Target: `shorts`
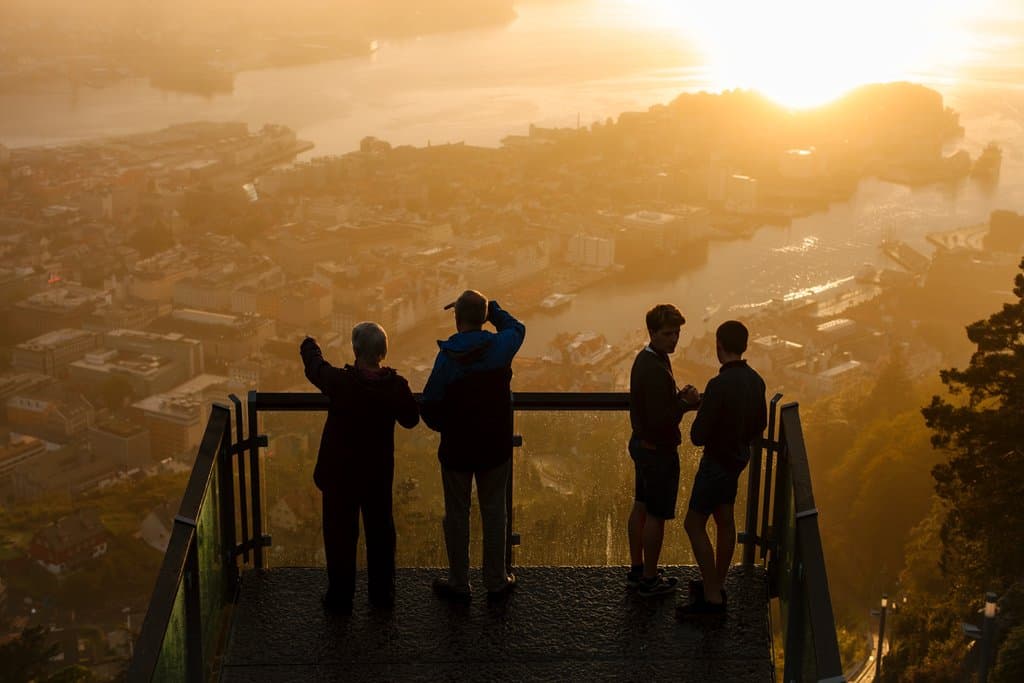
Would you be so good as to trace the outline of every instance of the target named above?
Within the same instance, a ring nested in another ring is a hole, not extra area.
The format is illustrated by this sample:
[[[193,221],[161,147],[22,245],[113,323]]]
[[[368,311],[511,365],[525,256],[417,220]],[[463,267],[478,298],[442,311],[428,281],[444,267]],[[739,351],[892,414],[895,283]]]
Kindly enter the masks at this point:
[[[675,447],[659,447],[652,449],[641,446],[638,439],[631,438],[629,445],[629,453],[634,462],[635,472],[635,501],[644,504],[648,514],[666,520],[674,518],[679,486],[680,466],[678,452]]]
[[[701,458],[698,470],[695,476],[688,505],[688,509],[709,517],[717,507],[724,505],[734,505],[737,495],[739,475],[728,472],[720,463],[713,459],[705,456]]]

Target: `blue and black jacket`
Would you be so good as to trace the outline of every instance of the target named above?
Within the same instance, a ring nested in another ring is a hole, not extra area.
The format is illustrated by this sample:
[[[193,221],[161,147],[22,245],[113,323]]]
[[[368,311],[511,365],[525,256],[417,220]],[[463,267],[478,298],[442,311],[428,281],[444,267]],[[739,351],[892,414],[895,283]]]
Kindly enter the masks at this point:
[[[442,467],[458,471],[485,471],[511,459],[513,428],[510,381],[512,376],[511,362],[525,339],[525,326],[493,301],[489,301],[487,321],[493,324],[497,332],[479,330],[456,333],[444,341],[438,341],[439,351],[423,392],[421,414],[425,424],[442,435],[438,455]]]

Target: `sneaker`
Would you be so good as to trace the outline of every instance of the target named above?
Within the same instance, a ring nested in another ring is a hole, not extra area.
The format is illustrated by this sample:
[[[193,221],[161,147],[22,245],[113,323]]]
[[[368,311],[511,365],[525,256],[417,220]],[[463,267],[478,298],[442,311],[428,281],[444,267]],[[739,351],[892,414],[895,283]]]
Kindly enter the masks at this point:
[[[438,578],[433,581],[432,588],[435,595],[454,604],[468,605],[471,600],[471,593],[467,590],[460,590],[455,588],[445,579]]]
[[[503,587],[495,591],[487,591],[487,598],[489,603],[499,602],[503,601],[509,597],[517,584],[517,580],[515,574],[510,574],[506,576],[506,582]]]
[[[639,568],[635,569],[631,568],[626,576],[626,585],[627,589],[631,590],[639,588],[641,582],[643,577],[643,569],[641,565]],[[664,576],[665,571],[662,567],[657,570],[657,576]]]
[[[702,580],[690,580],[688,583],[688,591],[691,602],[704,601],[704,584]],[[723,588],[721,589],[723,604],[727,605],[728,599],[726,590]]]
[[[353,604],[352,600],[336,599],[325,594],[321,599],[321,603],[324,609],[331,614],[340,615],[351,615],[353,610]]]
[[[673,577],[666,577],[659,573],[654,579],[641,579],[639,586],[637,590],[637,594],[643,597],[648,597],[667,594],[675,591],[677,586],[677,579]]]
[[[725,615],[727,609],[725,603],[712,603],[702,600],[685,605],[677,605],[675,612],[676,619],[680,621],[685,621],[709,617],[720,617]]]

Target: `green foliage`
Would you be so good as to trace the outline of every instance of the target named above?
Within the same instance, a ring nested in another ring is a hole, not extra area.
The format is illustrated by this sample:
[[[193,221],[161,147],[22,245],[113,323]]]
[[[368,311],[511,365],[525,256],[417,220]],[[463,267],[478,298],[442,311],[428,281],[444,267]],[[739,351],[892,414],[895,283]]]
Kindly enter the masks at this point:
[[[97,680],[93,673],[87,668],[77,665],[73,665],[58,671],[46,679],[46,683],[91,683]]]
[[[967,337],[976,346],[967,368],[943,370],[939,376],[949,393],[946,397],[934,396],[922,412],[932,433],[930,442],[948,458],[933,468],[936,500],[928,517],[915,529],[913,540],[907,545],[905,569],[900,579],[911,600],[893,625],[896,645],[885,661],[886,679],[912,682],[961,680],[966,644],[959,627],[962,621],[977,622],[976,612],[985,590],[1007,591],[1020,579],[1024,558],[1024,482],[1024,454],[1020,447],[1024,433],[1024,272],[1015,277],[1015,302],[1003,305],[1000,311],[967,327]],[[1005,680],[1021,680],[1021,616],[1009,609],[999,620],[1012,629],[999,654],[1009,673]]]
[[[894,584],[903,560],[904,547],[914,526],[926,515],[932,504],[933,491],[928,473],[939,457],[929,443],[929,436],[918,410],[929,388],[908,378],[902,354],[897,350],[881,369],[876,379],[850,388],[846,392],[817,401],[805,410],[803,417],[817,506],[822,510],[821,523],[833,603],[842,623],[855,630],[867,627],[867,606],[876,603],[879,594]],[[850,552],[851,548],[870,548],[872,552]]]
[[[932,444],[949,452],[949,460],[933,469],[937,494],[951,506],[943,527],[944,565],[947,575],[957,576],[969,594],[979,594],[992,585],[1009,585],[1024,565],[1024,506],[1019,505],[1024,495],[1024,449],[1020,448],[1024,437],[1024,319],[1024,272],[1015,277],[1016,302],[1004,305],[1000,311],[967,327],[968,339],[977,346],[966,369],[945,369],[940,375],[950,394],[949,400],[936,395],[923,411],[928,426],[933,430]]]
[[[1024,680],[1024,624],[1017,626],[1010,631],[1000,649],[996,663],[989,680],[993,683],[1014,683]]]
[[[42,626],[24,629],[19,637],[0,647],[0,683],[29,683],[30,681],[43,680],[49,659],[57,654],[58,648],[57,643],[47,645],[46,631]]]

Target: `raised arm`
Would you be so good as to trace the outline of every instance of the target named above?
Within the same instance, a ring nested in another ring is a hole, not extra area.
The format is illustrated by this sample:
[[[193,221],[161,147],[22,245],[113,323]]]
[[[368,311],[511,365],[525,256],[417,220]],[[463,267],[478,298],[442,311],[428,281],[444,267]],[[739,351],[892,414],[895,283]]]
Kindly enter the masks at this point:
[[[322,351],[314,338],[306,337],[300,345],[300,355],[303,361],[305,375],[310,382],[326,395],[332,386],[336,384],[341,374],[341,370],[333,366],[323,358]]]
[[[525,338],[525,325],[516,319],[509,313],[501,308],[497,301],[492,300],[488,303],[487,320],[493,324],[497,331],[489,358],[497,367],[509,365],[522,345]]]

